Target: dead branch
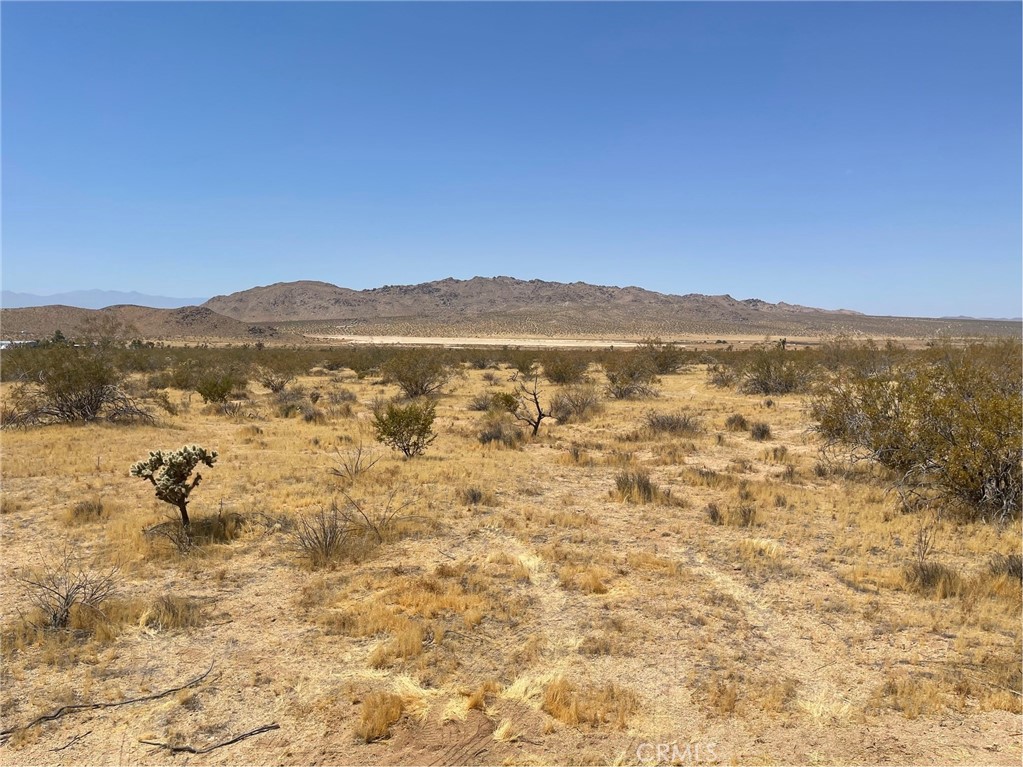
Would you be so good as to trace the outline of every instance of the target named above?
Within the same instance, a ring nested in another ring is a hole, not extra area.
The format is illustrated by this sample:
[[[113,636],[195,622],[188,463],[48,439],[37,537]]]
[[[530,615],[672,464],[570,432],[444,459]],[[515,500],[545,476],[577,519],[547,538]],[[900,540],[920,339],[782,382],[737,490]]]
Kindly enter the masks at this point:
[[[214,663],[211,663],[209,668],[203,674],[184,684],[152,695],[118,701],[83,704],[79,704],[64,706],[48,714],[41,716],[25,725],[20,726],[0,731],[0,745],[5,744],[14,733],[25,730],[38,725],[61,718],[67,715],[83,711],[116,707],[159,699],[196,685],[203,681],[213,671]]]
[[[57,748],[49,749],[50,752],[59,752],[65,750],[83,739],[92,733],[92,729],[82,734],[77,735],[73,737],[64,745]]]
[[[264,725],[228,740],[214,745],[199,749],[187,745],[183,746],[177,746],[170,744],[144,740],[138,741],[143,744],[166,749],[173,753],[188,753],[200,755],[208,753],[212,751],[235,743],[261,733],[279,729],[280,725],[276,723]]]

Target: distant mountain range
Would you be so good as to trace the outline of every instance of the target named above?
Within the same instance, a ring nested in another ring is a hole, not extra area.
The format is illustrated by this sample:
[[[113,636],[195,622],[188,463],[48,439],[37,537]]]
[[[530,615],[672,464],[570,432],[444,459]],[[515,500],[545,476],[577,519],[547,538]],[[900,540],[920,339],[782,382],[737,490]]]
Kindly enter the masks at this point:
[[[166,309],[200,305],[206,301],[207,297],[181,298],[149,295],[135,292],[112,291],[93,289],[46,295],[39,295],[15,292],[6,290],[0,291],[0,306],[7,308],[19,308],[58,305],[91,309],[99,309],[111,306],[124,304]]]
[[[101,311],[133,327],[141,337],[153,339],[237,339],[274,338],[287,343],[346,336],[393,336],[640,339],[644,337],[683,338],[689,335],[787,336],[796,337],[868,336],[873,338],[999,335],[1020,335],[1019,322],[949,318],[872,317],[850,310],[826,310],[780,302],[771,303],[755,298],[739,300],[727,295],[671,295],[634,287],[598,286],[580,282],[570,284],[505,277],[475,277],[469,280],[445,279],[426,283],[355,290],[324,282],[300,281],[261,286],[209,299],[172,299],[108,291],[89,291],[36,298],[64,304],[15,309],[6,291],[0,321],[5,339],[45,338],[57,329],[71,335],[97,310],[70,305],[108,306]],[[158,308],[183,303],[202,304],[183,308]]]

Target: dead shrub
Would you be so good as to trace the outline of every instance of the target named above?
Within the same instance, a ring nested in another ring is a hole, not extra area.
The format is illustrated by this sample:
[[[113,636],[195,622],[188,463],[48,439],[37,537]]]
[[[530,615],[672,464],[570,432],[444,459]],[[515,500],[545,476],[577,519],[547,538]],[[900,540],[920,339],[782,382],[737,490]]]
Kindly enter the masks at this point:
[[[750,427],[750,436],[753,441],[765,441],[771,439],[772,434],[770,425],[764,422],[753,422]]]
[[[57,561],[44,565],[41,569],[15,575],[14,579],[21,585],[28,599],[39,615],[42,624],[37,627],[46,630],[62,630],[68,627],[75,612],[86,612],[99,613],[101,605],[115,593],[119,582],[119,573],[116,567],[101,572],[93,571],[85,566],[76,552],[66,547]]]
[[[600,393],[596,386],[591,384],[580,384],[561,391],[553,396],[550,406],[550,415],[562,423],[581,423],[587,421],[594,415],[600,412],[602,408]]]
[[[335,503],[329,509],[321,510],[308,519],[301,519],[293,534],[293,539],[295,546],[313,569],[317,569],[333,567],[341,560],[347,545],[353,533],[353,529]]]

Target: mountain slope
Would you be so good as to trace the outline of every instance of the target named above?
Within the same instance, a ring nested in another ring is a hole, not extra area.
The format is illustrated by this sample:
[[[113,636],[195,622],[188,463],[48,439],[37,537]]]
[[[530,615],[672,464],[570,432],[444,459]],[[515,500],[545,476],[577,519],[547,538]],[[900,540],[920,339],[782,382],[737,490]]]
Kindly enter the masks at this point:
[[[8,309],[0,309],[0,333],[6,340],[37,339],[49,337],[59,328],[66,336],[73,338],[85,330],[90,322],[106,317],[111,317],[126,327],[126,334],[152,340],[165,339],[229,339],[258,338],[276,335],[278,331],[258,325],[251,325],[219,314],[205,307],[191,306],[173,309],[163,309],[129,305],[107,307],[101,310],[56,305],[52,306]]]
[[[448,279],[416,285],[392,286],[356,291],[322,282],[301,282],[279,283],[210,299],[203,305],[223,315],[250,322],[312,321],[413,317],[439,319],[454,315],[463,317],[497,314],[545,314],[564,310],[587,313],[607,320],[607,312],[622,313],[624,319],[640,313],[651,315],[680,312],[694,313],[706,320],[751,321],[763,315],[814,313],[822,310],[786,304],[772,304],[756,299],[738,301],[730,296],[668,295],[636,287],[617,287],[597,286],[579,282],[568,284],[535,280],[524,281],[508,277],[483,278],[475,277],[469,280]]]

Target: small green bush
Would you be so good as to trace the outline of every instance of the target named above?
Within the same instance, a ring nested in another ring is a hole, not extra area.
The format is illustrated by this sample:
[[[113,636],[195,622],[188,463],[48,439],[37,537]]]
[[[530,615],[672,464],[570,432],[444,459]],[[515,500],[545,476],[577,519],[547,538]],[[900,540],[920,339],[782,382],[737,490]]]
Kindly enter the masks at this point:
[[[447,359],[442,353],[427,349],[411,349],[399,352],[381,366],[382,373],[397,384],[407,398],[412,399],[428,396],[438,393],[450,377],[450,370]]]
[[[436,413],[435,403],[427,401],[415,401],[403,406],[391,402],[385,408],[374,410],[373,423],[378,441],[398,450],[408,459],[421,454],[436,438],[432,428]]]
[[[549,352],[543,356],[541,362],[545,377],[550,383],[562,385],[581,383],[585,378],[588,367],[588,361],[584,356],[575,354],[571,352]]]
[[[835,381],[821,382],[811,402],[811,413],[825,442],[824,451],[837,451],[851,459],[870,458],[895,472],[903,489],[923,500],[931,499],[961,508],[969,517],[1004,519],[1019,516],[1023,491],[1023,382],[1020,375],[1023,354],[1019,340],[958,348],[939,346],[882,374],[844,370]]]
[[[605,359],[603,365],[607,382],[607,391],[609,396],[615,399],[628,399],[657,396],[653,384],[657,382],[656,369],[648,356],[639,352],[620,352],[612,355]]]

